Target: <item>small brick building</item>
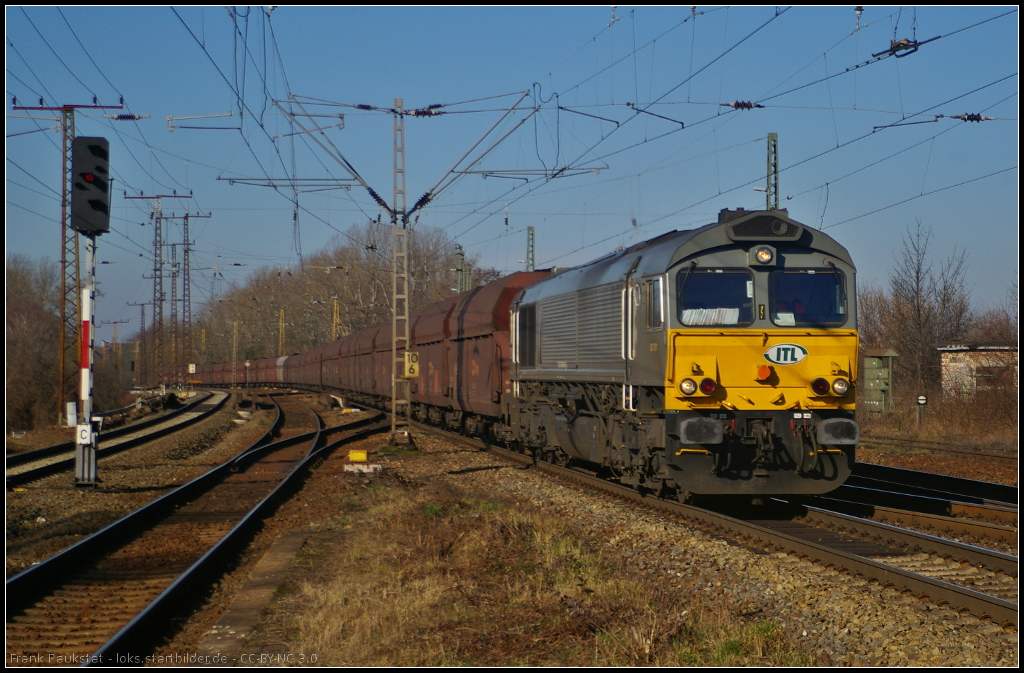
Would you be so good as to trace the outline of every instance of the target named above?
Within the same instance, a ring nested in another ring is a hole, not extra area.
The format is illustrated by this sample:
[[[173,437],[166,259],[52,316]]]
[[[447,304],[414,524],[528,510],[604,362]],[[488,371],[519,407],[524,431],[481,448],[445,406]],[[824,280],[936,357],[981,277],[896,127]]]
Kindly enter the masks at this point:
[[[1018,371],[1018,346],[998,346],[975,343],[956,343],[937,348],[941,356],[942,384],[944,393],[949,394],[963,393],[972,394],[977,391],[1009,387],[1017,389]]]

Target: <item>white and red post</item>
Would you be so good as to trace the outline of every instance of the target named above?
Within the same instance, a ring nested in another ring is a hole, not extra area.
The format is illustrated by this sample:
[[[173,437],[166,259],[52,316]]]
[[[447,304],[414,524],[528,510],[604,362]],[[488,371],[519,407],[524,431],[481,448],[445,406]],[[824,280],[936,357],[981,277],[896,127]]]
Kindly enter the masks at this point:
[[[81,299],[81,311],[80,400],[76,438],[75,486],[94,486],[98,484],[96,458],[97,450],[98,418],[92,419],[93,366],[94,362],[94,329],[95,269],[95,250],[96,236],[86,234],[86,277]]]

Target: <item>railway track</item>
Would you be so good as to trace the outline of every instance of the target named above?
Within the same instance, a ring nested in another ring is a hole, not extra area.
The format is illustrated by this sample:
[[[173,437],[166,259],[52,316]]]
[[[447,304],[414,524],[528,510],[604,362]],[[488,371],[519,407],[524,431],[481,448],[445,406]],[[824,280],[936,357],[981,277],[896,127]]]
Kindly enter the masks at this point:
[[[231,396],[225,392],[209,393],[171,413],[133,425],[102,433],[99,438],[97,454],[99,460],[186,428],[220,410]],[[75,461],[75,445],[71,442],[7,456],[5,477],[8,488],[23,484],[55,474],[74,469]]]
[[[881,506],[874,504],[844,500],[840,497],[820,496],[813,499],[813,503],[827,509],[898,526],[912,526],[928,530],[944,536],[968,536],[1015,544],[1018,536],[1018,531],[1016,511],[999,508],[985,507],[984,512],[990,515],[996,513],[1013,515],[1006,518],[1013,525],[1006,525],[968,518]]]
[[[851,476],[844,486],[857,486],[906,495],[917,495],[954,501],[1007,508],[1018,508],[1018,487],[930,473],[859,462],[854,464]]]
[[[648,496],[583,471],[553,466],[520,454],[424,426],[417,426],[422,430],[487,450],[520,464],[532,465],[545,472],[576,483],[593,487],[630,501],[687,519],[728,538],[743,540],[748,544],[798,555],[814,562],[860,575],[892,586],[920,599],[966,611],[999,624],[1016,626],[1018,613],[1016,587],[1017,557],[899,528],[883,523],[808,507],[782,518],[755,518],[748,513],[738,516]]]
[[[7,581],[7,660],[33,663],[32,657],[44,657],[38,663],[54,662],[53,657],[64,657],[59,663],[143,663],[130,658],[151,650],[157,640],[168,634],[168,626],[188,611],[207,591],[282,500],[297,489],[308,470],[328,451],[374,430],[373,418],[325,431],[317,414],[291,396],[281,398],[279,440],[270,441],[271,431],[233,459],[68,549]]]
[[[971,450],[962,448],[962,444],[929,440],[908,439],[893,437],[871,436],[862,434],[860,438],[860,446],[868,448],[878,448],[889,449],[896,448],[904,450],[934,452],[954,456],[976,458],[983,458],[1003,463],[1016,463],[1018,459],[1016,455],[1001,453],[986,452],[979,450]]]

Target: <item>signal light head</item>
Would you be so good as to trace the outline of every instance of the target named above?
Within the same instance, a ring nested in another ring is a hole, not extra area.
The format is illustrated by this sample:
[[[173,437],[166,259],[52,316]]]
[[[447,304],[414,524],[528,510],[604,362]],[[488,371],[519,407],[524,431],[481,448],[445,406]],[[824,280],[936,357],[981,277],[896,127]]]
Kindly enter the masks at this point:
[[[817,395],[827,395],[832,386],[825,378],[817,378],[811,382],[812,391]]]
[[[686,395],[691,395],[695,393],[697,389],[697,383],[692,379],[687,378],[683,380],[679,383],[679,388],[682,393]]]
[[[702,393],[706,395],[711,395],[716,391],[717,387],[717,383],[713,380],[709,378],[703,378],[699,385],[699,388]]]
[[[73,183],[71,193],[71,210],[70,226],[77,232],[92,236],[104,233],[109,230],[110,191],[109,170],[109,142],[106,138],[80,136],[72,140],[72,175],[78,176]]]

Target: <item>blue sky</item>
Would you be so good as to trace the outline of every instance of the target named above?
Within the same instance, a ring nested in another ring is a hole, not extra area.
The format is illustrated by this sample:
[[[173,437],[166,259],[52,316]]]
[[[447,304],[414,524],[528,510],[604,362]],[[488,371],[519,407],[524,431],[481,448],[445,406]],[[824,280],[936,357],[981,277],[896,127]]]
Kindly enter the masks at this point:
[[[363,186],[301,193],[297,236],[289,178],[352,180],[341,161],[291,124],[288,110],[306,127],[339,125],[324,134],[367,184],[391,204],[393,191],[393,116],[386,111],[401,97],[407,110],[440,105],[445,114],[405,119],[407,207],[436,186],[444,187],[418,214],[417,226],[443,227],[484,265],[510,272],[523,268],[527,226],[535,226],[537,267],[580,264],[624,245],[714,221],[720,208],[764,208],[767,133],[779,134],[780,191],[793,219],[827,231],[852,251],[863,284],[885,285],[905,232],[919,221],[931,228],[934,268],[957,251],[968,253],[968,282],[978,308],[999,304],[1018,275],[1018,13],[1011,7],[867,7],[858,24],[853,8],[601,8],[276,8],[165,8],[6,7],[7,252],[59,259],[60,136],[52,119],[22,119],[12,106],[87,104],[93,99],[149,118],[134,123],[103,118],[120,111],[81,109],[76,114],[77,134],[109,137],[115,185],[112,231],[100,238],[98,321],[130,320],[120,331],[123,340],[137,329],[140,310],[127,304],[152,298],[150,203],[122,197],[192,192],[194,199],[162,199],[164,214],[213,214],[192,224],[195,314],[211,292],[215,265],[229,283],[263,266],[292,266],[356,224],[384,215]],[[168,117],[226,114],[233,116],[173,121],[174,126],[228,127],[242,130],[168,129]],[[893,39],[919,42],[917,52],[886,53]],[[229,182],[229,178],[275,180],[279,189]],[[181,242],[180,219],[165,228],[165,242]],[[967,113],[995,118],[977,123],[951,118]],[[728,103],[755,102],[763,107],[737,111]]]

